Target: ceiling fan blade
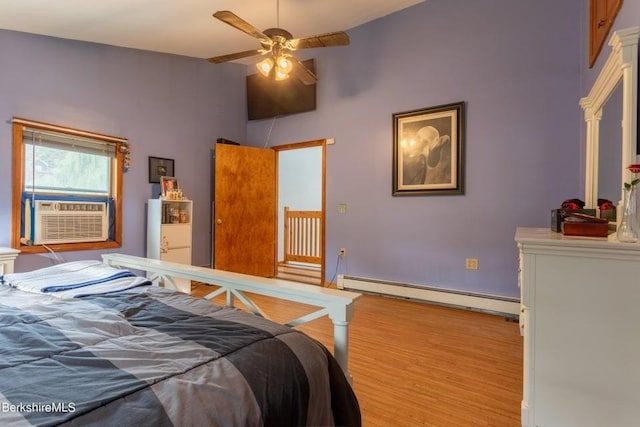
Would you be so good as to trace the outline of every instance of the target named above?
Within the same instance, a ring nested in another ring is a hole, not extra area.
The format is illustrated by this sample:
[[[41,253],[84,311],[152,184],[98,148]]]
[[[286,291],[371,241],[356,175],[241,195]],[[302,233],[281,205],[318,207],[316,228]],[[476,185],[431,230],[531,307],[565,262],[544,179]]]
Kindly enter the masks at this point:
[[[342,31],[335,32],[312,36],[289,40],[286,44],[290,44],[295,49],[300,49],[324,47],[339,46],[349,45],[350,39],[346,33]]]
[[[231,26],[245,33],[261,40],[269,41],[271,39],[262,32],[233,13],[229,11],[218,11],[212,16]]]
[[[210,58],[206,60],[212,63],[220,63],[234,60],[256,55],[260,55],[264,53],[260,48],[251,50],[233,53]]]
[[[302,63],[298,59],[293,58],[295,63],[291,73],[297,78],[305,85],[311,85],[316,83],[318,79],[316,75]]]

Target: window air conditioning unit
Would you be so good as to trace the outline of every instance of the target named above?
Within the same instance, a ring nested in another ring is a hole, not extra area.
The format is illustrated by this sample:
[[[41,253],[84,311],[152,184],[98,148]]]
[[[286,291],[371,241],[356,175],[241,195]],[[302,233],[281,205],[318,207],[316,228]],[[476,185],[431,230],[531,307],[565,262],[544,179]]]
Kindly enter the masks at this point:
[[[107,204],[103,202],[48,201],[36,200],[34,215],[35,219],[34,230],[34,244],[50,244],[107,241],[108,237],[108,219]]]

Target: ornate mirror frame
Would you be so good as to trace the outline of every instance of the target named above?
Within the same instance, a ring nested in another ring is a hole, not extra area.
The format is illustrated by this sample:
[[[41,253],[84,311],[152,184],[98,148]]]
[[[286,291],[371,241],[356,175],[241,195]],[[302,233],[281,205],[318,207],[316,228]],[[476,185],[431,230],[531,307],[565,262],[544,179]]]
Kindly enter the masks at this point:
[[[632,27],[614,32],[609,41],[612,50],[588,95],[580,100],[580,105],[584,112],[584,117],[586,124],[586,157],[585,180],[585,208],[596,208],[598,197],[598,170],[600,127],[603,106],[616,88],[618,84],[622,82],[623,99],[622,112],[622,138],[621,142],[622,156],[620,191],[622,196],[623,183],[631,180],[632,176],[626,167],[632,163],[637,163],[637,126],[638,78],[638,43],[640,32],[640,27]]]

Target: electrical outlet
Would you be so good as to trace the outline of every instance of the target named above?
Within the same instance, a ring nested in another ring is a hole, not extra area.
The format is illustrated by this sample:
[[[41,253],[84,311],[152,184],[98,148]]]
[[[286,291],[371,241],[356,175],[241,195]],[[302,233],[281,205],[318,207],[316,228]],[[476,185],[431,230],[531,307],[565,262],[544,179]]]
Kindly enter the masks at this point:
[[[479,266],[477,258],[467,258],[465,261],[465,268],[471,270],[477,270]]]
[[[342,257],[346,257],[346,248],[340,248],[339,252],[339,256]]]

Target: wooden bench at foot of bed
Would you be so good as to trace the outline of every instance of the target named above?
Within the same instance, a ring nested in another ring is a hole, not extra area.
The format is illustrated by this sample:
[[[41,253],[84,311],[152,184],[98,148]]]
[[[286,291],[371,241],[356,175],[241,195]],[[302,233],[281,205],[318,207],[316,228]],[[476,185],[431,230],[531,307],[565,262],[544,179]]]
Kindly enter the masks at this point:
[[[279,279],[267,278],[159,260],[120,254],[102,254],[103,262],[115,267],[130,268],[145,271],[150,280],[170,285],[174,284],[172,277],[183,278],[219,287],[204,298],[210,299],[226,292],[226,304],[233,307],[235,296],[255,314],[268,318],[264,312],[243,293],[247,292],[312,305],[321,309],[288,322],[287,326],[295,327],[326,315],[331,319],[334,325],[334,356],[347,376],[351,381],[351,376],[348,369],[348,327],[354,313],[354,302],[361,294],[352,292],[297,283]]]

